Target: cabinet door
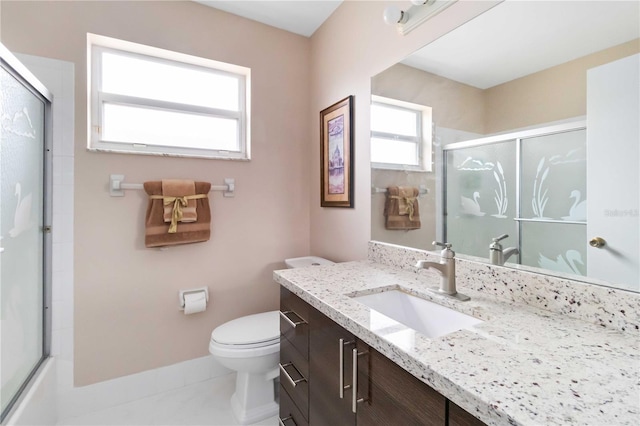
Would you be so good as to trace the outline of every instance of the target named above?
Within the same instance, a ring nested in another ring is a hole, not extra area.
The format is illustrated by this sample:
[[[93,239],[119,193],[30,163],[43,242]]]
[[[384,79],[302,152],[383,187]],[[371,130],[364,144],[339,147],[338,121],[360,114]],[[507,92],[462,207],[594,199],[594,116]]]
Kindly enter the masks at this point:
[[[309,362],[310,372],[309,393],[309,424],[319,426],[329,426],[338,425],[342,426],[355,425],[355,415],[351,409],[351,388],[344,390],[344,397],[340,399],[340,386],[342,377],[344,386],[350,386],[352,374],[351,365],[351,351],[354,347],[354,336],[323,314],[312,308],[310,317]],[[340,362],[340,338],[344,341],[343,362]],[[341,363],[344,367],[342,372],[340,367]]]
[[[433,425],[444,426],[446,422],[446,398],[401,368],[382,354],[368,347],[360,342],[358,352],[366,354],[360,356],[358,360],[358,395],[363,401],[357,404],[357,426],[384,425]]]
[[[449,400],[449,426],[486,426],[483,422],[473,416]]]

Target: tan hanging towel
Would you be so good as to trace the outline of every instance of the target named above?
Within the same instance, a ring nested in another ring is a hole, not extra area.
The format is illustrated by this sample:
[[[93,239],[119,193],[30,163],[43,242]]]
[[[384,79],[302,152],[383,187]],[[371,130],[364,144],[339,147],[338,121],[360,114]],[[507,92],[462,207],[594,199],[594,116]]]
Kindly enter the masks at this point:
[[[184,200],[180,198],[179,201],[169,202],[164,202],[164,222],[170,222],[174,221],[176,216],[180,216],[179,222],[197,222],[197,217],[196,200],[192,198]],[[162,179],[162,195],[168,197],[177,197],[192,196],[196,194],[195,187],[195,182],[192,180],[170,179]],[[181,205],[182,201],[186,201],[186,205]],[[175,207],[179,210],[177,213]]]
[[[405,187],[391,186],[387,188],[387,195],[384,212],[386,229],[393,230],[405,230],[420,229],[421,223],[419,213],[419,205],[418,201],[419,189],[414,187]]]
[[[210,226],[211,216],[208,195],[211,186],[210,182],[195,182],[195,195],[167,196],[163,195],[162,181],[144,182],[144,190],[149,196],[145,219],[145,247],[157,247],[208,241],[210,237]],[[183,215],[182,210],[192,201],[196,204],[197,218],[195,222],[180,222],[180,216]],[[165,222],[165,205],[172,205],[172,219],[170,223]]]

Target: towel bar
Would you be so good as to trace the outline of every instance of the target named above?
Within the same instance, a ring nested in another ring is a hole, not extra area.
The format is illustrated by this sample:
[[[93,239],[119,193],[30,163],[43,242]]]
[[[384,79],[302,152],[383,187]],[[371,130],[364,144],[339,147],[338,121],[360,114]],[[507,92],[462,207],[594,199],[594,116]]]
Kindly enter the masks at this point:
[[[143,184],[129,183],[124,183],[124,175],[111,174],[109,181],[109,189],[111,197],[124,197],[124,190],[140,190],[144,189]],[[234,197],[235,187],[235,178],[224,178],[224,185],[212,185],[210,191],[223,191],[223,197]]]

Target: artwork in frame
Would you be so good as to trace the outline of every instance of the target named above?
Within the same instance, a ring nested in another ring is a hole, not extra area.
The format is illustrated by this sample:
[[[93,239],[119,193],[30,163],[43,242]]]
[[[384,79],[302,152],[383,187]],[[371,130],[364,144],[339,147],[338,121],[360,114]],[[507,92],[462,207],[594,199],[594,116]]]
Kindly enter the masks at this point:
[[[354,182],[353,169],[353,112],[354,96],[350,96],[334,104],[320,112],[321,138],[321,207],[353,207],[354,203],[353,196],[353,186]]]

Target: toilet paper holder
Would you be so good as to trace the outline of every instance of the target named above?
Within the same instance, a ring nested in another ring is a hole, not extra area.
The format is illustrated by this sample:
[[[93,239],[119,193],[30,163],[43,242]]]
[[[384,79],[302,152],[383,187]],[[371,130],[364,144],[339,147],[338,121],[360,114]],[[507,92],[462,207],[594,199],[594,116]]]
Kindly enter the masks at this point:
[[[190,289],[184,290],[180,290],[179,293],[179,303],[180,307],[179,310],[184,310],[185,308],[185,295],[190,294],[198,293],[203,291],[205,296],[207,304],[209,301],[209,296],[208,287],[203,287],[201,288]]]

